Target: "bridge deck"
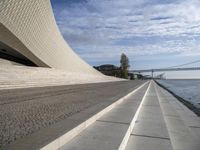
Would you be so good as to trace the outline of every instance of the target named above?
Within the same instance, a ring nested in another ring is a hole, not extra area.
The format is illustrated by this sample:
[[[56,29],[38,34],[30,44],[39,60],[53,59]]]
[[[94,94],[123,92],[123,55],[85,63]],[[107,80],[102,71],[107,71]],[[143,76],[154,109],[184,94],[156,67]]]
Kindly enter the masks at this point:
[[[156,72],[171,71],[187,71],[196,70],[200,70],[200,67],[189,67],[187,68],[167,68],[153,69],[138,70],[131,70],[128,72],[141,72],[139,73],[146,72]]]

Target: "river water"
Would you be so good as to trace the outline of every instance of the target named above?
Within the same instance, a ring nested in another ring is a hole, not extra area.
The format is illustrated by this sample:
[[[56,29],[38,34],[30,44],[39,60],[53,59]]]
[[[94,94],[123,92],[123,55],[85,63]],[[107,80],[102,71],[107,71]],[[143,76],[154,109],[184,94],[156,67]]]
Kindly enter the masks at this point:
[[[180,97],[190,102],[196,106],[198,108],[200,108],[200,79],[189,79],[185,80],[181,79],[177,80],[173,79],[174,80],[170,79],[172,80],[157,80],[157,81],[168,89],[173,92]]]

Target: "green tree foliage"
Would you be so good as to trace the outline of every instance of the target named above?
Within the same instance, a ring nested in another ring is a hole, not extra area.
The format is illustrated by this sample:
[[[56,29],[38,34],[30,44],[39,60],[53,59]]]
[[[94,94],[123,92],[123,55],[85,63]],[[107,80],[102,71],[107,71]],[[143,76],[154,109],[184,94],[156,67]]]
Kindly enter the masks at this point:
[[[129,64],[129,60],[127,56],[123,53],[122,52],[120,62],[121,72],[121,76],[122,78],[126,78],[127,80],[128,76],[128,72]]]

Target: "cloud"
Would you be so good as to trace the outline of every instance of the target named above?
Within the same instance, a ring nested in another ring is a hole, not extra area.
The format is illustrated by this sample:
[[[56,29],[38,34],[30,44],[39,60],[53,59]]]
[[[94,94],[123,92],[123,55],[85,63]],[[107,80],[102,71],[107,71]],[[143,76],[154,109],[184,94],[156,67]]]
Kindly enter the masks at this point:
[[[126,52],[131,57],[146,55],[167,54],[185,55],[200,54],[200,49],[199,45],[200,39],[200,0],[164,0],[166,1],[158,0],[117,0],[74,0],[59,2],[53,0],[52,4],[54,9],[56,19],[59,27],[64,37],[69,43],[75,51],[79,53],[83,58],[89,61],[112,60],[116,59],[122,52]]]

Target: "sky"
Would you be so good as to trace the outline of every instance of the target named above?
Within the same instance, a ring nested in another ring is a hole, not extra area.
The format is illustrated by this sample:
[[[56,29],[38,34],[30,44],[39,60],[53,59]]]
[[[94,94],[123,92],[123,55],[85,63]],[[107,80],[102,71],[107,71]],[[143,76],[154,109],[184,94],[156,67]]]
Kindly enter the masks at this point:
[[[91,65],[112,64],[119,65],[120,56],[123,52],[127,55],[130,61],[130,69],[142,69],[163,68],[186,63],[193,61],[200,60],[200,0],[51,0],[54,13],[57,24],[64,38],[77,54]],[[165,75],[169,78],[200,78],[200,71],[194,71],[190,72],[166,72]],[[184,67],[200,66],[200,63],[199,63]]]

